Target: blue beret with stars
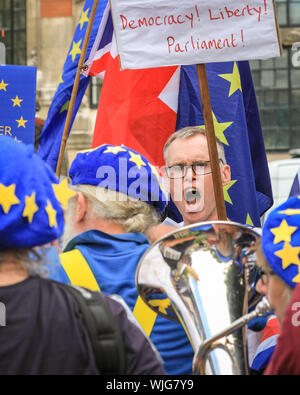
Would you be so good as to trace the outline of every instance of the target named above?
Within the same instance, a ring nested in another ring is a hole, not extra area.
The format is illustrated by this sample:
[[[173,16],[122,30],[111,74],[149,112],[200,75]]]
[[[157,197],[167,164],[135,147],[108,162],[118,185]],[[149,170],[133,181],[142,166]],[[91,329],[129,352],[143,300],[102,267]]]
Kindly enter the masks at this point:
[[[63,210],[66,206],[68,199],[76,194],[68,188],[66,184],[66,179],[60,183],[50,167],[39,157],[35,154],[33,146],[27,146],[7,136],[0,136],[0,249],[1,251],[13,248],[30,248],[48,243],[60,237],[63,231],[64,225],[64,217]]]
[[[159,173],[155,167],[143,156],[137,152],[124,146],[105,145],[93,149],[78,153],[71,166],[69,173],[73,185],[83,184],[97,186],[119,192],[145,202],[153,206],[159,214],[163,214],[167,205],[167,195],[161,184]]]
[[[275,209],[269,214],[264,224],[262,232],[262,248],[266,259],[274,272],[288,285],[293,288],[300,282],[300,199],[300,195],[291,198]]]

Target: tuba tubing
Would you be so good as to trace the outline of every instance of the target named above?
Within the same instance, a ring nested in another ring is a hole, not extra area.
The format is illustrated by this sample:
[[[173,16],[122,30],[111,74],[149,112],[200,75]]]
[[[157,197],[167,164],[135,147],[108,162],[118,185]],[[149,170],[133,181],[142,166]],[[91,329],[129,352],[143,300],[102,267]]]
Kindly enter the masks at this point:
[[[270,312],[271,308],[270,304],[267,298],[264,296],[253,311],[241,317],[235,321],[228,327],[222,331],[208,339],[203,342],[194,358],[193,367],[194,373],[203,375],[207,374],[206,367],[206,363],[208,355],[210,352],[217,348],[223,348],[226,352],[226,346],[217,341],[231,334],[235,331],[246,325],[250,321],[253,319],[263,315],[266,313]]]

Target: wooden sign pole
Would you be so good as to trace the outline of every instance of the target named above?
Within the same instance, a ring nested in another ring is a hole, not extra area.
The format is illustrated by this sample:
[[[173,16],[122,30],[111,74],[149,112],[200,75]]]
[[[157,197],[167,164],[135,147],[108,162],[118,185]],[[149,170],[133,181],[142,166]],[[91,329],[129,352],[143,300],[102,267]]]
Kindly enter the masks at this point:
[[[210,160],[211,164],[213,181],[214,191],[217,209],[218,219],[221,220],[227,220],[226,210],[223,191],[222,185],[221,174],[215,135],[211,104],[208,83],[205,64],[197,64],[197,74],[199,83],[201,100],[208,145]]]
[[[81,53],[80,59],[78,63],[77,71],[74,83],[67,115],[62,137],[59,155],[57,164],[56,173],[57,177],[60,177],[62,168],[64,155],[67,141],[69,133],[72,116],[74,107],[79,85],[81,73],[81,70],[85,61],[87,50],[91,32],[95,17],[99,1],[100,0],[94,0],[85,36]]]

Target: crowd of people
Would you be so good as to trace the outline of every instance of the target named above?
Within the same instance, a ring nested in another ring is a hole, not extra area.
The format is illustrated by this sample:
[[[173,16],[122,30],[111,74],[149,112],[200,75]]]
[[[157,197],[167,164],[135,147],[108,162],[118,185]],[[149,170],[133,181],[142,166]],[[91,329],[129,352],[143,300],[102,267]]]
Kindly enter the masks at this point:
[[[154,166],[141,154],[124,146],[105,145],[78,154],[69,168],[69,179],[58,180],[50,168],[28,147],[7,137],[0,136],[0,300],[5,309],[5,325],[0,326],[0,374],[96,374],[157,375],[180,375],[193,373],[193,360],[195,352],[181,323],[169,320],[157,314],[147,306],[137,292],[135,281],[136,270],[141,257],[155,241],[183,226],[202,222],[218,220],[211,167],[205,130],[197,127],[187,127],[173,134],[166,143],[164,148],[165,168],[162,178]],[[268,297],[280,331],[274,352],[261,361],[259,374],[299,374],[298,342],[297,337],[300,324],[300,259],[300,197],[295,196],[273,210],[263,225],[260,242],[257,246],[257,293]],[[92,328],[104,333],[96,346],[90,321],[86,319],[85,309],[73,292],[94,300],[93,311],[98,311]],[[230,183],[231,172],[226,160],[222,143],[217,140],[222,185]],[[178,224],[164,217],[171,197],[184,221]],[[268,319],[263,319],[248,328],[259,338],[268,326]],[[57,260],[46,252],[50,245],[57,253]],[[118,356],[116,363],[108,362],[113,354]]]

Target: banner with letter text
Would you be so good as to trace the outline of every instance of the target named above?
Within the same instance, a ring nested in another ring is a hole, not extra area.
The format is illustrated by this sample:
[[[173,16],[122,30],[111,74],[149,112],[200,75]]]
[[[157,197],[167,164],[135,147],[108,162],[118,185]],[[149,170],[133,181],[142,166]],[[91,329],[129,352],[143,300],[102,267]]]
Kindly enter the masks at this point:
[[[13,138],[26,144],[34,144],[35,128],[36,91],[36,68],[27,66],[4,65],[0,65],[0,135],[4,135]]]

